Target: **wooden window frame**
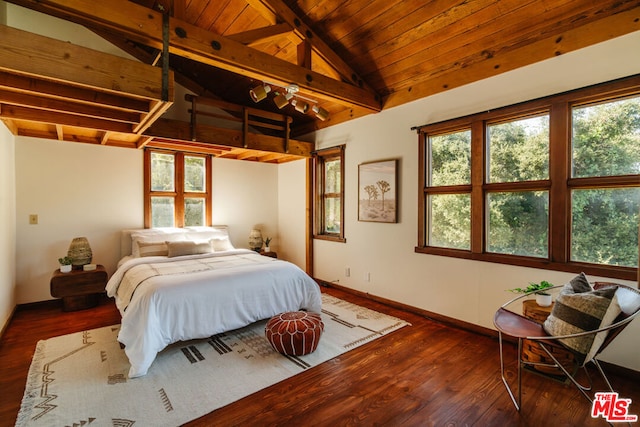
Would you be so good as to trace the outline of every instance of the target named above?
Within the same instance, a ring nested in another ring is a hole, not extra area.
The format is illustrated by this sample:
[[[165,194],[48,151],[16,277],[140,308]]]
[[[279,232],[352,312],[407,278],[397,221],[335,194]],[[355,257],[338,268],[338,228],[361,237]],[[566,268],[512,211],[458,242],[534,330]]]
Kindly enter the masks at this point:
[[[144,155],[144,228],[152,228],[151,197],[171,197],[175,198],[174,227],[184,227],[184,202],[186,198],[203,198],[205,201],[205,226],[212,226],[212,163],[211,156],[199,154],[177,151],[146,149]],[[167,192],[151,191],[151,153],[159,153],[173,155],[175,160],[175,175],[174,179],[175,187],[175,191],[171,192]],[[204,193],[200,192],[193,193],[184,191],[184,156],[200,157],[205,159],[205,178],[206,189]]]
[[[345,146],[341,145],[335,147],[319,150],[313,153],[314,167],[313,166],[314,209],[313,207],[314,223],[313,238],[323,240],[345,243],[346,241],[344,229],[344,180],[345,176],[344,172],[345,168],[344,156]],[[340,233],[325,233],[325,222],[324,211],[326,197],[339,198],[340,202]],[[326,161],[332,160],[337,158],[340,158],[340,193],[326,195],[324,192],[325,184],[324,166]]]
[[[588,274],[627,280],[637,280],[638,268],[576,262],[570,260],[571,206],[571,191],[576,189],[621,188],[640,187],[640,175],[571,178],[571,148],[572,123],[571,116],[573,107],[640,95],[640,74],[629,77],[473,115],[424,126],[418,127],[419,156],[418,238],[415,252],[544,269]],[[467,192],[468,188],[429,187],[427,183],[428,167],[428,136],[469,128],[472,132],[471,175],[471,250],[464,250],[427,246],[428,221],[427,200],[429,195],[460,191]],[[486,194],[497,191],[513,191],[517,190],[541,190],[549,192],[549,242],[548,259],[486,252]],[[486,124],[515,119],[547,111],[550,117],[549,154],[549,176],[547,180],[507,183],[487,183]]]

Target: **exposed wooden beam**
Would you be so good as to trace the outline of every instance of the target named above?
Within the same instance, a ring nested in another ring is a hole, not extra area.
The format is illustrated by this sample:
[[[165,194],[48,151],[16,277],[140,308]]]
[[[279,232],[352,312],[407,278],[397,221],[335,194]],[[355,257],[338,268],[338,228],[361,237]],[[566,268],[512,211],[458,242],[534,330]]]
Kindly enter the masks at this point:
[[[6,26],[0,24],[0,70],[31,76],[45,77],[56,82],[72,83],[77,86],[101,90],[103,92],[119,94],[123,93],[132,98],[149,99],[160,99],[159,89],[161,70],[136,61],[104,53]]]
[[[31,121],[35,122],[70,126],[84,128],[93,129],[123,133],[131,133],[132,129],[130,124],[121,123],[97,118],[93,118],[58,112],[40,110],[12,105],[2,105],[2,109],[0,113],[0,117],[6,119]]]
[[[106,119],[125,123],[134,124],[138,122],[140,118],[140,114],[132,112],[127,112],[102,108],[92,105],[78,104],[68,99],[66,100],[51,99],[46,97],[8,91],[0,88],[0,102],[7,104],[57,112],[72,113],[82,116]]]
[[[115,94],[107,93],[97,92],[88,88],[71,86],[63,82],[55,82],[22,75],[11,74],[7,72],[0,71],[0,88],[13,90],[18,92],[36,94],[63,101],[71,99],[76,102],[94,106],[103,106],[123,111],[134,112],[140,114],[148,113],[150,106],[148,100],[134,99]]]
[[[224,146],[293,155],[303,157],[309,157],[314,147],[312,143],[289,139],[287,153],[284,148],[283,138],[253,133],[243,134],[242,130],[226,129],[208,125],[197,124],[198,142],[220,146]],[[191,124],[187,122],[165,119],[159,119],[146,131],[144,135],[165,140],[191,142]],[[246,138],[247,147],[243,144]]]
[[[380,98],[372,90],[336,80],[243,45],[229,38],[218,35],[173,17],[170,21],[170,34],[169,49],[171,53],[260,80],[268,81],[285,86],[291,83],[299,84],[302,93],[307,93],[317,98],[339,103],[346,106],[355,106],[378,112],[381,108]],[[98,2],[86,0],[9,0],[13,3],[54,16],[94,28],[100,28],[123,35],[141,43],[157,48],[162,47],[162,17],[160,13],[124,0],[106,0]]]
[[[234,34],[226,36],[230,39],[248,46],[251,46],[260,43],[264,43],[274,39],[279,38],[293,31],[292,27],[288,24],[278,24]]]
[[[290,9],[283,0],[253,0],[251,4],[260,3],[267,9],[271,11],[291,26],[302,40],[306,40],[312,47],[314,51],[336,70],[345,80],[357,85],[373,92],[373,89],[349,66],[347,62],[334,51],[329,46],[323,39],[304,23],[303,19]]]

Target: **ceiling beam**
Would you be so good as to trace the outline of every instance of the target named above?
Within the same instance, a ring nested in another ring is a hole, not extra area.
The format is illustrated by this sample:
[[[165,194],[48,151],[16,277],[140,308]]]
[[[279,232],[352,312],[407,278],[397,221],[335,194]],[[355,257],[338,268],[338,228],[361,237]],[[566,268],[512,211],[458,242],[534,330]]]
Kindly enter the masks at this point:
[[[257,3],[261,4],[292,27],[298,36],[309,43],[314,51],[329,64],[347,81],[373,92],[373,90],[352,68],[345,60],[329,47],[325,41],[308,26],[304,23],[303,19],[290,9],[283,0],[250,0],[250,4],[254,5]]]
[[[248,46],[252,46],[260,43],[264,43],[274,39],[278,39],[284,35],[293,31],[290,25],[286,24],[277,24],[230,35],[226,36],[230,39]]]
[[[350,107],[363,108],[373,112],[381,111],[381,101],[379,96],[373,91],[356,84],[342,82],[259,51],[230,39],[175,18],[170,18],[169,51],[174,54],[253,78],[285,86],[291,83],[298,84],[301,93],[306,93],[317,98],[338,103]],[[162,32],[162,14],[150,9],[125,0],[105,0],[98,2],[87,0],[9,0],[9,2],[93,28],[101,29],[121,34],[135,41],[160,49],[163,43]]]
[[[0,71],[6,71],[20,75],[44,77],[48,80],[96,90],[106,93],[124,95],[128,98],[141,99],[160,99],[161,70],[133,60],[119,57],[6,26],[0,24]]]

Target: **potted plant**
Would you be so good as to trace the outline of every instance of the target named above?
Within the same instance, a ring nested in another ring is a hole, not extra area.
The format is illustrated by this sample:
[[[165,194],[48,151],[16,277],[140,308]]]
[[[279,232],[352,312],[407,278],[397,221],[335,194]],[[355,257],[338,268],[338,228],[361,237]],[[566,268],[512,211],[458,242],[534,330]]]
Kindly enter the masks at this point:
[[[72,267],[72,260],[69,256],[65,256],[58,259],[58,261],[60,265],[60,271],[63,273],[67,273],[71,271]]]
[[[265,240],[265,247],[264,252],[270,252],[270,243],[272,240],[272,238],[271,237],[267,237]]]
[[[539,283],[531,283],[525,288],[517,288],[509,289],[510,292],[527,294],[531,293],[535,293],[536,300],[537,304],[543,307],[551,306],[552,300],[552,295],[545,291],[545,290],[554,286],[553,284],[547,281],[542,281]]]

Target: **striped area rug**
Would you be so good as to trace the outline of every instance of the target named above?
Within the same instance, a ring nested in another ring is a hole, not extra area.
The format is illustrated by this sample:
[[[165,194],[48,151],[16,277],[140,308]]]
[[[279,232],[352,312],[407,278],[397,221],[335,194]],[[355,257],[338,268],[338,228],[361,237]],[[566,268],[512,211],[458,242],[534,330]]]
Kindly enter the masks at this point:
[[[301,372],[409,324],[399,319],[323,294],[323,308],[322,317],[325,327],[321,340],[315,352],[304,356],[284,356],[274,351],[264,336],[265,320],[241,329],[213,336],[207,339],[176,343],[163,350],[157,357],[146,376],[133,379],[127,379],[129,364],[125,354],[116,341],[119,325],[90,330],[40,341],[37,345],[28,376],[25,393],[16,426],[178,426]]]

